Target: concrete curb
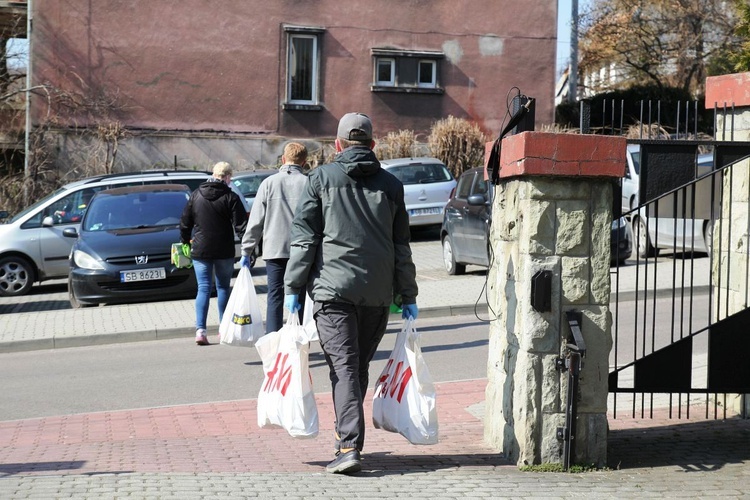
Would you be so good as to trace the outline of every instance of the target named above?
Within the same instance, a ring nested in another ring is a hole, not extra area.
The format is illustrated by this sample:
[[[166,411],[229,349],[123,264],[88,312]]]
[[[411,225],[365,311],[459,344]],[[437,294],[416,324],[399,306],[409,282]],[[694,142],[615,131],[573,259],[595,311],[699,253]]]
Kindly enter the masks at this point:
[[[39,350],[91,346],[181,338],[192,339],[194,332],[193,327],[158,328],[123,332],[105,332],[94,334],[54,336],[50,337],[25,340],[5,341],[0,341],[0,353],[22,352]],[[474,314],[474,305],[460,305],[458,306],[450,306],[430,307],[419,310],[420,317],[430,318]],[[391,313],[390,321],[395,322],[401,320],[401,313]],[[208,325],[215,330],[219,325]]]
[[[105,332],[93,334],[75,335],[64,335],[24,340],[0,341],[0,354],[5,353],[90,346],[181,338],[190,339],[194,332],[193,327],[157,328],[122,332]],[[465,315],[491,320],[491,313],[485,303],[429,307],[421,308],[418,315],[423,318],[430,318]],[[674,292],[670,289],[658,289],[656,293],[650,292],[644,297],[643,293],[639,293],[637,298],[635,291],[627,291],[612,295],[612,300],[617,299],[622,302],[638,300],[651,300],[655,298],[670,298]],[[694,295],[707,295],[710,290],[710,286],[696,286],[693,291]],[[395,322],[401,320],[401,313],[391,313],[390,321]],[[209,325],[215,329],[219,325]]]

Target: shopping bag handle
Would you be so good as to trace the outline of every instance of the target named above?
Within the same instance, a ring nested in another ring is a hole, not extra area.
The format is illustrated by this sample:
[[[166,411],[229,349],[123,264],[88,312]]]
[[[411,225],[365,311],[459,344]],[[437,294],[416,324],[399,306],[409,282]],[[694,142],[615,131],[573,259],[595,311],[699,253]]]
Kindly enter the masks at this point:
[[[295,313],[290,313],[286,323],[287,326],[298,326],[302,325],[300,324],[298,312],[293,312]]]
[[[404,323],[401,329],[406,331],[409,337],[418,337],[419,335],[414,325],[416,321],[413,317],[409,317],[404,319]]]

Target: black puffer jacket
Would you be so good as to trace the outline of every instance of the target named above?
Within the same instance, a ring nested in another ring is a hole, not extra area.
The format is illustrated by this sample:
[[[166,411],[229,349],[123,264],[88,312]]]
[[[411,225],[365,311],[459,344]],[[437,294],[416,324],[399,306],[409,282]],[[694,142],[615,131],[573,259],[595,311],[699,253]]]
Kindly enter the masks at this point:
[[[195,259],[223,259],[235,257],[235,234],[242,239],[247,223],[247,215],[239,198],[226,183],[218,179],[212,179],[203,183],[192,194],[182,214],[180,225],[181,240],[183,244],[192,241],[191,254]]]

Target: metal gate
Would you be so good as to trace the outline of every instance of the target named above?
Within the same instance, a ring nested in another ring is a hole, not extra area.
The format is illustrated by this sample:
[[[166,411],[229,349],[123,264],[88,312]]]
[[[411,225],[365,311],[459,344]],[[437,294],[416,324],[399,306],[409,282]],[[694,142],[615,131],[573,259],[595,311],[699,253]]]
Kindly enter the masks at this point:
[[[732,141],[731,131],[721,130],[717,136],[728,137],[729,141],[700,140],[697,133],[688,133],[691,107],[697,124],[697,107],[686,103],[681,121],[679,104],[675,132],[670,139],[643,137],[628,140],[629,155],[638,152],[637,183],[635,202],[622,199],[621,184],[615,191],[615,216],[619,211],[630,221],[636,250],[627,265],[631,269],[612,268],[612,297],[611,301],[613,344],[610,360],[609,388],[614,416],[651,417],[657,408],[666,408],[670,418],[690,418],[691,411],[699,411],[702,418],[727,418],[729,394],[750,394],[750,276],[750,219],[750,182],[746,160],[750,157],[750,143]],[[660,105],[641,105],[641,130],[650,135],[655,128],[643,119],[645,109],[650,122],[651,111]],[[732,228],[744,227],[744,237],[740,240],[731,237]],[[723,248],[731,241],[742,241],[745,248],[741,250]],[[609,133],[615,133],[616,106],[613,102]],[[714,109],[714,125],[720,112],[727,116],[727,109]],[[604,123],[600,130],[608,134]],[[738,226],[737,217],[745,217]]]
[[[731,190],[721,189],[725,182],[733,185],[734,169],[745,158],[718,167],[687,182],[654,196],[654,186],[640,186],[640,192],[653,197],[622,214],[631,221],[636,245],[635,266],[635,284],[629,294],[621,293],[620,268],[613,269],[613,347],[609,389],[614,394],[614,417],[622,406],[616,395],[626,393],[631,415],[650,416],[655,406],[668,406],[671,416],[688,417],[696,394],[705,402],[705,417],[726,417],[727,405],[726,393],[750,394],[750,335],[749,282],[747,273],[732,273],[734,255],[720,248],[728,238],[730,214],[723,214],[723,208],[733,205],[724,201],[725,193],[732,197]],[[663,168],[666,179],[658,179],[656,165],[643,162],[641,171],[657,185],[679,182],[672,169]],[[741,310],[737,310],[736,296],[730,298],[725,289],[738,290],[743,296]],[[744,270],[750,263],[750,252],[745,251]],[[653,144],[663,152],[668,149],[664,144]],[[743,198],[750,211],[750,198],[746,194]],[[647,149],[653,145],[643,143],[642,148]],[[750,221],[744,222],[750,233]],[[745,146],[746,152],[750,156],[750,146]]]

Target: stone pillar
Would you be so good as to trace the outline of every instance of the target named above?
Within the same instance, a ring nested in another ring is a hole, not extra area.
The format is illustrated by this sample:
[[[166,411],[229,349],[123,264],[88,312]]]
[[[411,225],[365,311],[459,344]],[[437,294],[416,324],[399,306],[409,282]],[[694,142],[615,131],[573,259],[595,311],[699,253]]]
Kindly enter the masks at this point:
[[[718,222],[715,226],[713,248],[718,254],[712,261],[713,284],[721,283],[721,290],[714,290],[714,297],[722,297],[722,307],[717,309],[723,314],[727,311],[730,316],[746,307],[747,287],[750,280],[750,271],[747,264],[747,257],[750,247],[750,234],[748,234],[748,222],[750,202],[750,160],[732,166],[731,187],[729,177],[725,177],[723,182],[722,231],[719,235]],[[705,105],[707,109],[717,107],[722,111],[726,105],[727,113],[718,115],[715,137],[716,141],[750,141],[750,72],[719,76],[708,78],[706,84],[706,100]],[[745,418],[750,418],[750,395],[737,395],[731,404],[737,412]],[[724,306],[728,302],[728,311]]]
[[[612,346],[610,309],[610,242],[612,215],[612,180],[624,176],[626,143],[622,137],[526,132],[503,139],[500,178],[494,198],[491,240],[494,257],[489,273],[489,294],[490,314],[494,316],[490,330],[485,438],[518,465],[562,462],[563,442],[557,438],[557,429],[565,425],[565,403],[568,380],[567,372],[559,370],[556,361],[563,356],[570,330],[565,314],[569,309],[582,312],[581,329],[587,348],[580,376],[575,451],[572,463],[606,465],[609,354]],[[552,271],[551,311],[539,312],[531,304],[531,281],[538,271]]]

